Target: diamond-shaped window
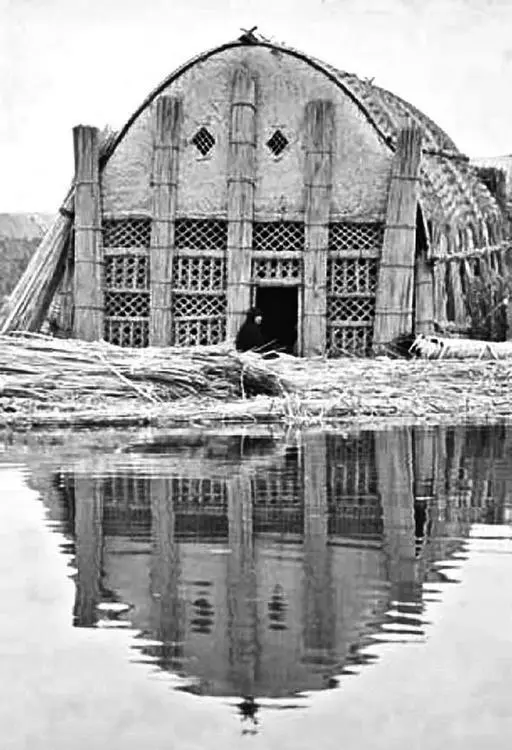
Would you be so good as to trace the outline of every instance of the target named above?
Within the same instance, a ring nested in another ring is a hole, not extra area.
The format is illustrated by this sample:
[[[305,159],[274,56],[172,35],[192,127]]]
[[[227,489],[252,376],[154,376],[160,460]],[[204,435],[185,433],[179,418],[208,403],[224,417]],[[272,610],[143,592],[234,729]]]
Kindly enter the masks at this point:
[[[278,128],[273,134],[266,144],[269,149],[273,154],[274,156],[278,156],[285,150],[289,143],[288,139],[285,136]]]
[[[202,156],[206,156],[210,151],[213,147],[215,143],[215,139],[213,135],[203,126],[194,136],[192,139],[192,142],[196,147]]]

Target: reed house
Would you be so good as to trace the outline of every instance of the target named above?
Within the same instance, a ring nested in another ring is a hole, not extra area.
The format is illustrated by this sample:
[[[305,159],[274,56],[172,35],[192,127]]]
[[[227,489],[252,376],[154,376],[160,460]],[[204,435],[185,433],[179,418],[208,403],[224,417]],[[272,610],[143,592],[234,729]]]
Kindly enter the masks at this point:
[[[27,281],[13,295],[3,315],[3,331],[12,326],[38,329],[56,292],[59,329],[86,340],[102,339],[123,346],[216,344],[234,336],[250,307],[256,304],[263,312],[265,336],[279,346],[302,355],[364,355],[380,351],[399,337],[451,327],[462,332],[472,329],[484,305],[499,306],[499,300],[474,291],[508,274],[502,210],[467,160],[438,126],[407,102],[368,81],[338,70],[303,53],[244,33],[239,39],[208,51],[183,65],[152,92],[119,132],[105,136],[92,126],[74,128],[75,176],[72,189],[38,256],[46,281],[37,294]]]

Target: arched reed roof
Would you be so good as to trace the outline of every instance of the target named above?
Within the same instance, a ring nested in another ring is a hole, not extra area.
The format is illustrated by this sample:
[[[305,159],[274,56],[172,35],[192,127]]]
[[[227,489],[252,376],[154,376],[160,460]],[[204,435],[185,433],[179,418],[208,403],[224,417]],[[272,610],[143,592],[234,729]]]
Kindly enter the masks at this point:
[[[421,167],[420,203],[423,213],[429,224],[432,254],[470,250],[498,243],[502,238],[504,222],[501,211],[491,194],[479,179],[468,158],[461,153],[446,133],[428,117],[412,105],[394,94],[350,73],[343,72],[325,63],[294,49],[259,38],[249,33],[236,40],[209,50],[191,59],[171,74],[152,91],[119,132],[113,135],[105,145],[102,162],[104,166],[135,120],[171,83],[193,66],[227,50],[248,45],[261,47],[300,59],[326,75],[355,103],[389,149],[394,150],[398,130],[407,121],[416,123],[423,131],[423,149]]]

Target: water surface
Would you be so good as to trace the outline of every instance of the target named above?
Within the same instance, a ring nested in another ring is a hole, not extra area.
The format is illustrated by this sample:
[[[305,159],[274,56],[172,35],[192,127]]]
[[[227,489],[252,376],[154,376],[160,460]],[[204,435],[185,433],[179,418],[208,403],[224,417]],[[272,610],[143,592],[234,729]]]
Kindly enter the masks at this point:
[[[0,727],[9,748],[154,747],[239,747],[243,741],[262,747],[399,747],[406,742],[414,747],[509,748],[512,741],[512,659],[511,528],[512,433],[504,427],[401,429],[362,433],[314,432],[135,433],[120,440],[114,449],[82,448],[6,445],[1,466],[0,538],[0,660],[2,664]]]

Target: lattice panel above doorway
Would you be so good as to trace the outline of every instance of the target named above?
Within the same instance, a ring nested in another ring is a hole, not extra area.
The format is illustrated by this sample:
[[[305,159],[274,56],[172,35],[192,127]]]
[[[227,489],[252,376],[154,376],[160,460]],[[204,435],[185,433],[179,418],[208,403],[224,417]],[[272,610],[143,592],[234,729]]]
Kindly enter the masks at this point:
[[[303,257],[305,237],[304,223],[279,221],[277,222],[255,222],[253,226],[253,251],[251,276],[253,284],[266,283],[289,285],[301,284],[303,272]]]
[[[254,283],[264,281],[268,281],[288,283],[300,283],[302,279],[302,259],[296,258],[267,258],[263,259],[255,258],[252,262],[252,279]]]
[[[305,241],[305,233],[304,224],[299,222],[255,222],[253,226],[253,251],[257,252],[261,251],[272,252],[288,251],[303,252]]]
[[[151,219],[129,218],[103,221],[103,238],[105,262],[104,287],[105,297],[105,323],[104,336],[107,341],[120,346],[141,347],[148,345],[150,294],[149,252],[151,232]]]

